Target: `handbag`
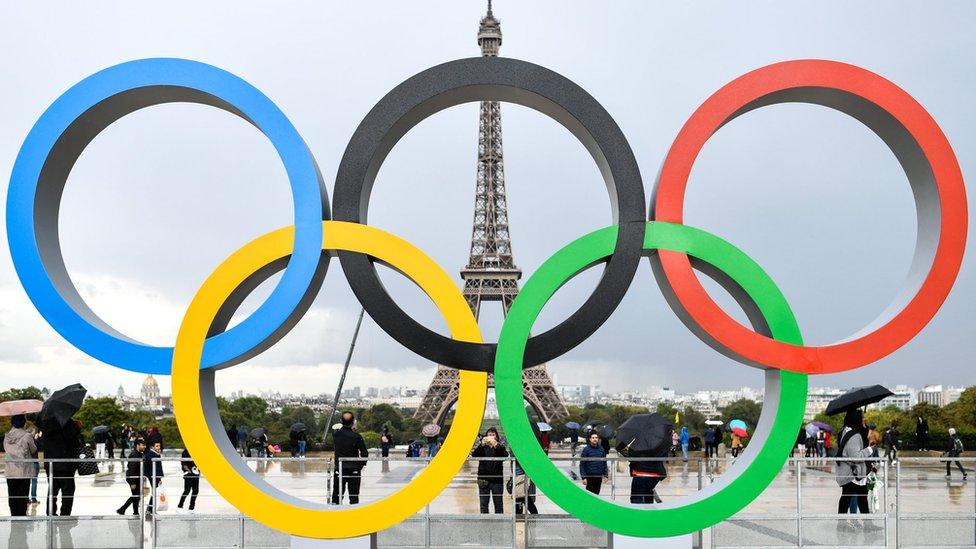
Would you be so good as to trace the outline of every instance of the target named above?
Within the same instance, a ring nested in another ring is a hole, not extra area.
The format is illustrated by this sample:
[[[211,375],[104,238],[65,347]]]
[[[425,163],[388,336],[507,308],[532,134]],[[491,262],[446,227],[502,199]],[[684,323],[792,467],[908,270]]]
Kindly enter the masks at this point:
[[[98,465],[94,458],[94,452],[90,446],[85,446],[81,451],[78,458],[82,460],[78,464],[78,474],[81,476],[87,476],[99,473]]]
[[[161,486],[156,489],[156,504],[154,510],[158,512],[165,511],[168,509],[168,499],[166,490]]]

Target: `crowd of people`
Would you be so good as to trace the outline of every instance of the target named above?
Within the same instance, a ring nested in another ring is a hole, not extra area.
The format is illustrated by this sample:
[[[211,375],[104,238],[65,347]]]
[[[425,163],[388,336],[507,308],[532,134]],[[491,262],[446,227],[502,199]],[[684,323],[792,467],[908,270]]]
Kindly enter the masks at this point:
[[[28,427],[25,415],[11,417],[11,428],[4,436],[8,498],[11,516],[26,516],[29,505],[37,505],[37,478],[42,468],[48,477],[46,514],[66,516],[72,513],[76,474],[84,474],[77,456],[92,455],[92,462],[115,459],[116,445],[119,450],[118,458],[126,458],[125,480],[131,495],[116,512],[138,514],[141,498],[150,495],[145,510],[148,516],[158,511],[156,493],[165,476],[162,462],[163,440],[157,427],[141,430],[123,424],[119,445],[110,430],[95,432],[90,445],[83,439],[81,423],[73,420],[63,425],[48,425],[43,431]],[[805,427],[799,434],[796,447],[810,457],[837,457],[834,474],[841,491],[838,513],[870,513],[869,497],[874,473],[871,458],[878,458],[882,448],[886,459],[897,460],[899,441],[898,429],[890,427],[882,432],[866,421],[860,408],[848,411],[836,440],[830,429]],[[536,513],[536,487],[516,459],[506,484],[505,467],[511,455],[497,429],[491,426],[476,442],[470,456],[477,459],[476,479],[480,513],[504,513],[505,494],[514,495],[516,513]],[[620,442],[615,450],[628,461],[631,481],[630,502],[642,506],[661,502],[655,487],[667,477],[666,454],[688,461],[693,437],[686,425],[671,431],[671,452],[637,451]],[[364,438],[357,430],[354,412],[342,412],[338,428],[333,431],[336,465],[333,471],[331,502],[338,506],[345,498],[352,506],[359,503],[363,472],[369,453]],[[570,471],[584,489],[598,496],[609,475],[610,439],[595,429],[585,432],[584,446],[578,453],[578,471]],[[181,465],[184,486],[177,508],[195,511],[201,475],[188,451],[182,450]],[[227,432],[242,454],[264,457],[275,451],[264,432],[254,431],[249,434],[241,427]],[[953,464],[966,480],[969,474],[958,459],[965,449],[956,429],[949,429],[949,443],[944,452],[947,477],[951,477]],[[428,437],[408,443],[407,457],[436,456],[444,438]],[[726,432],[716,424],[704,429],[702,450],[706,459],[715,458]],[[379,439],[382,458],[388,458],[395,442],[386,428]],[[292,456],[305,457],[304,433],[293,433]],[[919,416],[916,435],[920,448],[928,446],[926,421]],[[733,432],[731,436],[731,455],[736,458],[743,447],[742,438]],[[571,455],[576,458],[580,440],[575,432],[571,435]],[[536,439],[548,455],[550,442],[541,432]],[[44,451],[43,467],[37,459],[40,451]],[[389,472],[388,462],[383,460],[383,472]]]

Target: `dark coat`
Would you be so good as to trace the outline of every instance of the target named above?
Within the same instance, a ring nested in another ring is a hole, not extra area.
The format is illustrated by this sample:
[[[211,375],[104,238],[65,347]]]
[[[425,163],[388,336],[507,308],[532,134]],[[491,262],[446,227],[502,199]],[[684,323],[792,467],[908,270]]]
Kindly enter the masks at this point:
[[[606,461],[600,460],[594,460],[590,461],[584,460],[580,460],[580,477],[592,477],[605,476],[608,474],[608,470]],[[602,445],[592,446],[588,444],[583,448],[580,458],[605,458],[607,454]]]
[[[478,480],[486,480],[495,483],[501,483],[504,476],[504,460],[487,460],[478,462],[477,476]],[[493,458],[508,457],[509,453],[503,444],[500,442],[493,448],[484,444],[479,444],[474,450],[471,455],[473,457],[488,457]]]
[[[43,426],[42,443],[45,459],[78,459],[83,445],[81,431],[73,421],[69,421],[65,426],[58,426],[48,423]],[[54,477],[73,477],[77,471],[78,463],[55,462],[50,464]],[[45,461],[45,471],[49,468],[49,463]]]
[[[144,462],[144,455],[136,450],[134,449],[128,454],[127,459],[135,460],[126,462],[126,478],[127,482],[133,484],[138,483],[141,473],[140,464]]]
[[[342,428],[334,432],[333,439],[334,437],[335,455],[336,459],[343,458],[347,458],[368,457],[368,452],[363,437],[349,427],[343,426]],[[358,472],[366,465],[366,461],[356,460],[346,460],[342,462],[342,470],[344,473],[349,472]]]
[[[154,471],[157,484],[161,484],[163,475],[163,469],[162,462],[158,461],[153,462],[153,460],[161,457],[162,456],[151,449],[147,449],[143,457],[144,464],[143,467],[143,471],[146,478],[152,480]]]
[[[629,468],[632,476],[655,476],[663,478],[667,476],[667,471],[663,460],[658,460],[654,461],[629,461]],[[639,458],[664,457],[649,451],[632,451],[628,451],[628,457],[635,458]]]

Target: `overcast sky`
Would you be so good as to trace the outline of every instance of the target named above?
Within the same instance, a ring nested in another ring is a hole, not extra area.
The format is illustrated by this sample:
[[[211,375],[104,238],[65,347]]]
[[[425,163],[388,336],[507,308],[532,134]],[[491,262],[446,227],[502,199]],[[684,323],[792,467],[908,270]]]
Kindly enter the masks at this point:
[[[777,2],[709,2],[679,3],[498,0],[494,6],[505,36],[501,54],[541,64],[574,80],[603,104],[627,135],[642,170],[648,199],[665,153],[683,122],[708,95],[740,74],[776,61],[819,57],[850,62],[882,74],[908,91],[935,117],[954,147],[965,176],[976,174],[976,37],[972,32],[976,4],[946,2],[933,11],[923,3],[822,2],[802,10]],[[475,39],[483,2],[175,2],[158,5],[127,2],[65,3],[7,2],[0,10],[0,82],[0,172],[6,180],[21,143],[38,116],[64,90],[95,71],[124,61],[159,56],[187,57],[228,69],[260,89],[284,111],[310,146],[331,191],[339,159],[354,128],[375,102],[402,80],[433,65],[479,54]],[[94,310],[119,330],[149,343],[171,346],[187,303],[206,275],[229,253],[264,232],[292,222],[288,182],[272,147],[255,128],[223,111],[196,105],[165,105],[130,114],[99,135],[72,171],[61,207],[61,238],[69,272]],[[904,174],[881,140],[854,120],[826,108],[784,104],[751,113],[726,126],[707,144],[694,169],[687,199],[686,222],[713,232],[742,248],[765,268],[788,296],[807,342],[840,341],[874,319],[897,293],[911,260],[916,226],[912,196]],[[471,103],[435,115],[414,129],[394,149],[379,174],[370,209],[370,223],[406,237],[454,274],[467,262],[474,194],[477,106]],[[612,222],[604,185],[588,153],[565,129],[536,111],[503,104],[504,145],[514,254],[526,275],[570,240]],[[593,383],[612,390],[669,384],[681,391],[761,385],[761,372],[726,359],[693,337],[667,307],[645,262],[626,298],[607,324],[581,346],[548,366],[560,384]],[[267,353],[218,375],[218,391],[332,392],[359,309],[335,261],[316,303],[297,328]],[[31,306],[14,273],[4,238],[0,255],[0,388],[31,384],[58,387],[81,380],[94,392],[113,392],[120,382],[133,392],[144,377],[99,364],[60,339]],[[813,385],[976,383],[973,365],[976,283],[971,252],[944,308],[921,335],[890,357],[854,372],[812,379]],[[367,320],[347,385],[425,385],[435,367],[401,347]],[[542,314],[535,331],[557,324],[586,298],[600,274],[594,270],[563,288]],[[399,304],[424,323],[443,332],[443,323],[421,293],[391,271],[382,276]],[[501,323],[500,306],[482,308],[485,337],[494,339]],[[244,307],[250,311],[267,292],[263,287]]]

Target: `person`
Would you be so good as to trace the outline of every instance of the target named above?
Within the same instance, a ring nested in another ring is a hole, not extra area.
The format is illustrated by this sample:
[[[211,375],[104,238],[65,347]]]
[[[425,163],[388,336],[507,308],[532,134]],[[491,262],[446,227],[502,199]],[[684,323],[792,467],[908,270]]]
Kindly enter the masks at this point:
[[[12,427],[5,435],[3,441],[6,465],[5,473],[8,495],[8,504],[11,516],[26,516],[29,503],[29,492],[32,478],[37,476],[33,465],[29,460],[33,460],[37,450],[34,438],[26,429],[26,416],[21,414],[10,417]]]
[[[957,433],[955,428],[948,428],[949,440],[946,455],[951,458],[960,456],[964,450],[963,444],[961,439]],[[964,480],[968,479],[966,471],[960,462],[956,459],[955,464],[962,474]],[[946,477],[951,478],[951,468],[952,460],[946,460]]]
[[[714,431],[712,426],[706,426],[704,433],[705,459],[709,459],[713,456],[712,451],[712,446],[714,442]]]
[[[238,426],[236,438],[238,447],[242,456],[246,456],[248,452],[247,449],[247,432],[243,425]]]
[[[353,505],[358,504],[361,484],[361,472],[367,461],[344,459],[345,458],[361,458],[368,457],[368,452],[363,437],[354,430],[355,416],[351,411],[344,411],[341,416],[341,428],[333,432],[333,437],[337,466],[333,472],[333,485],[332,504],[339,505],[342,496],[348,489],[349,503]]]
[[[885,459],[895,461],[897,460],[897,452],[898,434],[895,426],[890,426],[884,433],[882,440],[885,451]]]
[[[630,500],[631,504],[653,504],[660,501],[656,494],[656,485],[663,479],[667,477],[667,472],[663,460],[636,460],[632,459],[629,463],[629,468],[632,479]],[[630,450],[625,442],[620,442],[617,447],[618,452],[630,458],[665,457],[650,451],[640,451]]]
[[[426,436],[427,450],[427,456],[431,458],[435,457],[439,449],[438,436]]]
[[[144,465],[144,454],[146,450],[146,444],[143,438],[138,438],[133,441],[132,447],[129,451],[128,456],[129,460],[126,465],[126,482],[130,490],[130,496],[126,501],[123,506],[116,510],[116,514],[124,515],[131,504],[133,515],[139,515],[139,509],[140,495],[142,490],[141,478],[145,473],[140,466]]]
[[[836,481],[842,490],[838,505],[838,514],[847,514],[851,511],[852,499],[856,501],[857,507],[861,514],[869,512],[867,496],[868,492],[867,486],[868,464],[863,461],[838,461],[836,467]],[[858,409],[854,409],[847,412],[844,419],[844,425],[838,445],[838,458],[864,458],[877,457],[877,446],[869,443],[867,430],[862,411]]]
[[[40,462],[37,458],[37,453],[35,450],[34,460],[31,464],[34,470],[34,474],[30,480],[30,499],[29,503],[36,506],[39,502],[37,498],[38,477],[40,470]],[[35,443],[36,448],[41,434],[34,426],[33,426],[26,429],[31,435]]]
[[[389,472],[389,461],[388,461],[390,450],[392,446],[392,437],[387,426],[384,426],[383,432],[380,439],[381,455],[384,459],[382,463],[382,472],[385,473]]]
[[[307,431],[300,431],[297,436],[298,448],[298,458],[306,458],[307,438]]]
[[[805,428],[801,426],[793,449],[791,452],[791,457],[793,457],[797,450],[805,446],[806,439],[807,437]]]
[[[164,443],[162,435],[157,426],[153,426],[147,431],[146,441],[147,445],[151,450],[158,443],[160,447],[160,453],[162,448],[164,445]]]
[[[107,458],[110,460],[114,459],[114,454],[115,444],[114,435],[109,431],[105,444]],[[109,470],[114,473],[114,461],[109,461]]]
[[[731,438],[731,445],[732,457],[737,458],[742,449],[742,440],[740,436],[735,433],[732,433]]]
[[[94,434],[93,439],[95,443],[95,451],[94,456],[96,460],[101,460],[107,458],[107,440],[110,434],[106,431],[101,431]]]
[[[131,452],[134,448],[134,430],[127,423],[123,423],[121,430],[120,458],[124,459],[127,452]]]
[[[515,514],[520,515],[524,514],[523,507],[530,514],[538,514],[538,510],[535,503],[536,499],[536,486],[527,476],[521,466],[517,459],[514,464],[514,478],[510,480],[515,498]],[[584,448],[583,453],[587,450]],[[521,489],[518,484],[521,484]]]
[[[922,416],[917,416],[916,430],[915,435],[917,444],[919,451],[927,451],[928,445],[928,421]]]
[[[162,443],[159,439],[149,445],[149,449],[144,453],[143,460],[144,463],[143,468],[145,476],[151,481],[150,485],[152,489],[152,501],[147,505],[146,510],[147,515],[153,514],[153,504],[156,498],[156,494],[157,488],[161,486],[164,477],[162,462],[160,461],[162,449]]]
[[[77,460],[83,445],[80,426],[76,420],[70,420],[62,426],[55,419],[44,423],[41,442],[45,456],[44,467],[49,479],[46,513],[51,516],[58,515],[58,496],[61,496],[60,516],[71,516],[75,489],[75,475],[78,465],[77,461],[47,461],[51,459],[57,460],[66,459]]]
[[[550,431],[543,431],[540,436],[541,440],[541,445],[545,453],[548,454],[550,450],[551,446],[551,436]]]
[[[250,450],[248,452],[248,456],[256,453],[259,458],[267,457],[267,448],[269,443],[269,439],[265,431],[261,431],[261,434],[257,437],[252,437]]]
[[[183,472],[183,477],[184,487],[179,501],[177,507],[182,510],[186,499],[189,494],[189,503],[188,510],[192,512],[195,508],[196,499],[199,492],[200,474],[198,469],[192,460],[189,451],[184,449],[181,456],[181,468]]]
[[[608,478],[608,468],[605,459],[607,454],[601,442],[601,438],[598,432],[594,430],[589,433],[587,446],[581,451],[580,472],[583,486],[590,492],[599,495],[603,479]],[[592,458],[588,461],[586,458]]]
[[[688,462],[688,452],[690,436],[687,426],[682,426],[680,432],[679,438],[684,462]]]
[[[821,458],[825,457],[825,430],[821,429],[817,431],[816,442],[816,451],[817,457]]]
[[[830,431],[826,431],[824,437],[825,457],[833,457],[833,449],[832,445],[833,443],[832,438],[832,434]]]
[[[489,513],[489,498],[493,501],[495,514],[504,513],[503,508],[504,460],[478,460],[477,477],[480,505],[480,513],[485,514]],[[510,456],[507,449],[501,442],[496,428],[490,427],[486,432],[480,443],[470,455],[476,458],[497,458]]]
[[[570,433],[571,449],[571,456],[575,457],[577,452],[577,448],[579,444],[579,435],[577,430],[573,429]]]

